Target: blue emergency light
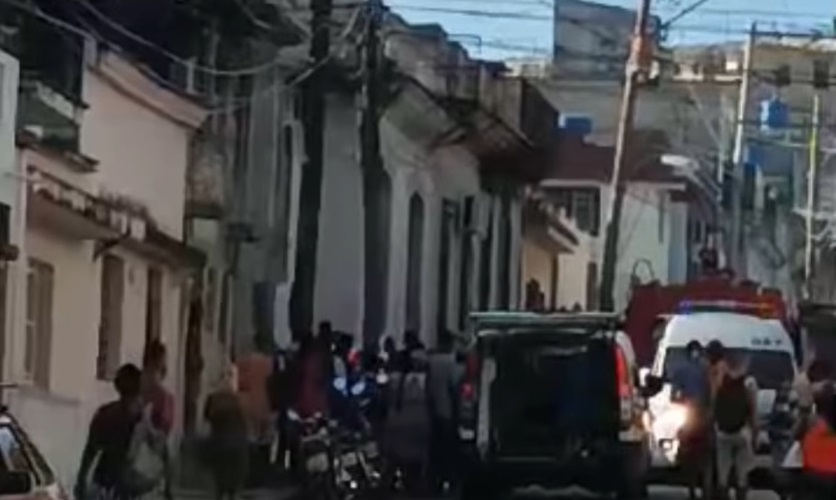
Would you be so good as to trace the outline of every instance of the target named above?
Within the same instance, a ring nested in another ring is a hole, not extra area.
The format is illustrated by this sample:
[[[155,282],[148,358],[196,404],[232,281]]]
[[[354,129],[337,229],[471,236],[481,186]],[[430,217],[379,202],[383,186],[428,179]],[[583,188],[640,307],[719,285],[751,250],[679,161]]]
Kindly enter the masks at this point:
[[[680,302],[677,308],[677,314],[684,315],[702,312],[726,312],[747,314],[764,318],[776,317],[777,313],[774,307],[768,303],[757,303],[739,302],[730,300],[704,301],[686,300]]]

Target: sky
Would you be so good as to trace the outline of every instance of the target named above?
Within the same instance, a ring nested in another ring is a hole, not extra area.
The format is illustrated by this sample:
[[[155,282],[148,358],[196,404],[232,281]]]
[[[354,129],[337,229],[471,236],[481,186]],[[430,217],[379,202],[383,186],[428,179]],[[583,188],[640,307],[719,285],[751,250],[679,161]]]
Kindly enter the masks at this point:
[[[541,56],[550,57],[552,42],[552,0],[387,0],[387,4],[409,22],[420,23],[438,22],[458,41],[466,46],[472,56],[488,59]],[[806,32],[816,28],[833,30],[832,20],[836,15],[836,2],[832,0],[708,0],[703,6],[674,24],[667,41],[667,45],[706,43],[743,39],[750,23],[755,22],[764,29],[797,32]],[[653,0],[653,12],[664,21],[691,4],[693,0]],[[639,0],[596,0],[600,3],[635,8]]]

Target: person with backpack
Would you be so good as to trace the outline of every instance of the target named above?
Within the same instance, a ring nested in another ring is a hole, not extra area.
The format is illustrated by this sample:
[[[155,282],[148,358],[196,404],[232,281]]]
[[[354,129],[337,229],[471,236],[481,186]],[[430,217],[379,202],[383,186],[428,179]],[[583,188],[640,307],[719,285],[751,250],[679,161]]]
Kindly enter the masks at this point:
[[[118,394],[118,399],[102,406],[96,411],[91,421],[88,436],[82,455],[74,491],[76,499],[129,500],[146,495],[158,488],[163,480],[165,464],[156,452],[165,445],[165,436],[154,432],[150,423],[151,412],[149,407],[143,408],[142,387],[143,372],[134,364],[125,364],[117,370],[114,380],[114,386]],[[95,464],[91,482],[90,473]]]
[[[736,500],[745,500],[748,492],[748,475],[752,467],[758,432],[757,425],[757,385],[752,377],[747,376],[747,365],[744,360],[732,358],[726,355],[726,367],[718,384],[712,406],[716,432],[715,445],[715,454],[717,474],[717,487],[722,496],[728,493],[732,468],[736,473]]]

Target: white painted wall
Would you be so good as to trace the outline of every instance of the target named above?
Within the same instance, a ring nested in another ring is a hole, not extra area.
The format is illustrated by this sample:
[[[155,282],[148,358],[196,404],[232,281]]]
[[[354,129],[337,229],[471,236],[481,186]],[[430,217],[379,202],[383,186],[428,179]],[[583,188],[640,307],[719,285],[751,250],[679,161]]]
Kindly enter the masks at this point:
[[[18,86],[19,66],[17,60],[7,53],[0,51],[0,177],[0,202],[9,205],[12,209],[12,217],[14,217],[14,208],[16,204],[18,181],[14,176],[15,170],[15,134]]]
[[[319,232],[315,294],[315,322],[330,320],[334,328],[358,335],[361,331],[363,315],[364,254],[362,180],[359,162],[357,114],[353,98],[332,94],[327,97],[327,108],[322,193],[322,201],[319,220]]]
[[[100,161],[101,167],[95,176],[101,188],[145,202],[151,215],[163,230],[177,239],[182,236],[185,179],[190,131],[183,126],[165,118],[161,114],[126,94],[96,72],[87,70],[84,74],[82,97],[91,106],[85,113],[81,129],[81,150]]]
[[[22,233],[19,221],[19,200],[22,184],[17,172],[15,142],[19,65],[17,60],[7,53],[0,51],[0,201],[10,207],[10,243],[20,246]],[[5,324],[0,326],[5,333],[4,341],[10,337],[9,332],[13,331],[18,307],[16,303],[18,299],[13,292],[6,294],[6,311]],[[0,377],[7,381],[11,375],[9,365],[13,358],[7,348],[4,353],[4,359],[0,360]],[[13,291],[16,278],[16,263],[0,263],[7,266],[6,286]]]
[[[668,275],[667,279],[669,283],[684,283],[687,279],[688,275],[689,257],[689,249],[691,244],[688,231],[689,227],[689,217],[688,204],[681,202],[677,202],[670,205],[670,239],[668,260],[669,262]]]
[[[630,280],[635,267],[636,276],[644,281],[654,277],[663,283],[667,283],[669,272],[669,247],[671,243],[672,216],[670,196],[667,190],[656,185],[641,183],[631,183],[628,188],[624,204],[618,250],[618,261],[614,296],[617,309],[626,307],[629,296]],[[652,271],[645,265],[638,263],[643,260],[648,260],[652,265]],[[606,217],[604,210],[601,216]],[[604,191],[610,191],[608,186]]]
[[[521,303],[521,307],[525,307],[525,300],[526,286],[529,281],[533,279],[539,283],[540,289],[544,296],[544,304],[547,309],[551,303],[552,261],[557,256],[530,240],[524,240],[522,246],[522,267],[521,286],[522,292]]]
[[[110,383],[96,380],[95,373],[100,312],[100,284],[101,260],[93,260],[93,242],[72,239],[21,218],[15,228],[21,240],[21,256],[14,265],[11,294],[14,298],[14,324],[7,341],[10,377],[26,386],[12,393],[10,404],[66,485],[72,485],[91,415],[96,407],[116,397]],[[29,165],[34,165],[95,196],[103,192],[127,195],[146,205],[161,229],[178,239],[182,228],[186,158],[190,128],[162,113],[148,110],[145,101],[126,95],[124,90],[87,69],[84,80],[84,98],[89,106],[82,123],[82,152],[100,161],[97,173],[83,175],[75,173],[59,162],[28,150],[18,150],[16,167],[20,173]],[[180,323],[181,270],[170,268],[117,246],[111,251],[124,259],[126,276],[123,309],[120,361],[140,365],[145,341],[145,320],[148,266],[153,265],[163,272],[161,328],[161,340],[168,346],[169,372],[166,383],[179,404],[182,400],[183,349],[185,342]],[[27,386],[23,365],[25,348],[26,264],[29,257],[39,258],[54,267],[53,322],[49,391]],[[23,214],[27,203],[25,190],[21,189],[20,204]],[[179,431],[182,414],[178,411],[175,427],[175,441]]]
[[[441,206],[444,199],[462,203],[466,196],[476,196],[475,219],[484,218],[489,198],[481,189],[478,164],[473,155],[457,145],[433,149],[408,136],[389,119],[381,120],[381,152],[392,186],[391,229],[386,334],[401,338],[406,326],[406,291],[408,252],[409,203],[414,192],[421,195],[424,205],[421,308],[421,335],[428,343],[435,340],[438,310],[439,242],[441,230]],[[356,333],[359,338],[363,317],[363,216],[361,171],[358,162],[356,112],[354,100],[332,95],[329,99],[325,168],[318,251],[316,294],[316,320],[331,320],[334,328]],[[459,232],[452,237],[448,272],[450,277],[447,307],[450,328],[458,325],[459,293],[458,284],[463,233]],[[519,203],[512,208],[511,284],[512,303],[518,303],[522,245]],[[471,300],[478,296],[477,278],[473,276]],[[478,273],[478,252],[474,252],[474,268]]]
[[[673,208],[670,199],[670,189],[679,189],[676,185],[635,182],[629,184],[624,198],[619,238],[614,297],[617,310],[626,307],[634,267],[637,276],[644,281],[654,278],[666,284],[670,276],[671,256],[671,245],[679,245],[681,227],[674,228],[675,222],[681,214]],[[585,277],[586,268],[582,261],[598,263],[599,282],[606,224],[608,215],[607,211],[611,198],[612,191],[609,186],[587,181],[578,182],[550,179],[547,186],[584,187],[599,187],[601,191],[601,207],[600,236],[590,239],[588,253],[582,252],[578,255],[561,255],[558,299],[559,305],[570,307],[576,302],[585,305],[586,293],[581,294],[581,279],[576,270],[582,269]],[[680,252],[686,252],[685,245],[674,253],[678,260]],[[651,263],[650,267],[639,262],[647,260]]]

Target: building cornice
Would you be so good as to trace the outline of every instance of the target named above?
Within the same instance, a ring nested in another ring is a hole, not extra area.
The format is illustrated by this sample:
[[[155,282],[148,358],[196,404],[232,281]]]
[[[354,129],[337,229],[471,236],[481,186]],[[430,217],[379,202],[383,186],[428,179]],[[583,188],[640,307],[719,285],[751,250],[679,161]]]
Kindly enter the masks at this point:
[[[209,111],[189,96],[167,89],[147,75],[135,65],[122,56],[110,50],[105,49],[97,53],[90,70],[124,95],[150,109],[156,113],[188,129],[198,129],[209,115]]]

